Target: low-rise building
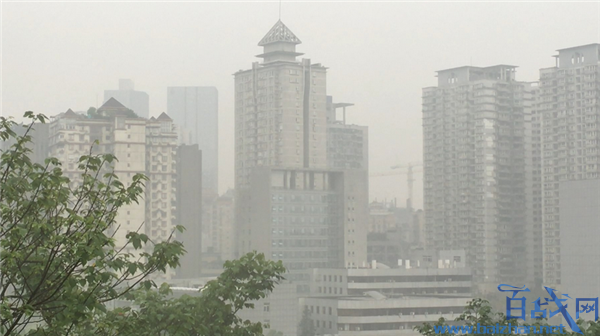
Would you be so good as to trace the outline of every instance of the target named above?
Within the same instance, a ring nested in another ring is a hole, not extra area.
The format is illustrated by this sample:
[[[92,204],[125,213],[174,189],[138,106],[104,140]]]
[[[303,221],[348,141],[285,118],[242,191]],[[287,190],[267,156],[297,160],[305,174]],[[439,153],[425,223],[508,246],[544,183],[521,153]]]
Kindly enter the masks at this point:
[[[412,329],[425,323],[433,323],[442,317],[448,320],[452,320],[460,315],[470,299],[465,297],[449,298],[418,297],[389,298],[377,292],[371,292],[365,296],[329,297],[315,297],[301,299],[301,304],[311,310],[311,317],[319,335],[360,336],[374,336],[420,335]]]
[[[444,261],[438,262],[439,268],[411,268],[410,261],[402,261],[402,268],[390,268],[373,261],[372,268],[354,269],[312,269],[311,279],[310,296],[300,299],[300,307],[297,311],[303,311],[306,307],[311,313],[311,318],[319,335],[398,335],[398,333],[409,335],[418,334],[412,329],[426,322],[432,323],[443,317],[448,320],[452,320],[460,314],[471,298],[471,271],[467,268],[453,268]]]

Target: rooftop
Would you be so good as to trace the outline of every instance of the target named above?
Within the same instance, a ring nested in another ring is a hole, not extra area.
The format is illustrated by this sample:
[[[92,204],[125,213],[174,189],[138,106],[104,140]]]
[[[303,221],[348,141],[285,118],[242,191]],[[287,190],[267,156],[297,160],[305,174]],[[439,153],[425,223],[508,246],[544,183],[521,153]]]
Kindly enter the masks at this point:
[[[587,47],[596,46],[600,47],[600,44],[598,43],[591,43],[593,44],[589,44],[578,46],[565,48],[561,49],[557,49],[556,51],[564,51],[574,49],[578,49]]]
[[[258,44],[259,46],[263,46],[274,43],[281,42],[296,44],[302,43],[300,39],[279,19],[276,23],[269,31],[260,41]]]

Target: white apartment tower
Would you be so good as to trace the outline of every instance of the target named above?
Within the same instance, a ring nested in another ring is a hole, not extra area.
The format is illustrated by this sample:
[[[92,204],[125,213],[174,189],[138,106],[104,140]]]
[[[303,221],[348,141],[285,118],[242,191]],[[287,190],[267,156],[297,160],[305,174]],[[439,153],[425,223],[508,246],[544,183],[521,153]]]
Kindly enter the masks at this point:
[[[174,227],[174,212],[176,191],[175,176],[176,172],[175,157],[177,142],[177,134],[170,118],[164,113],[158,118],[149,120],[135,116],[130,110],[112,97],[97,110],[97,114],[88,116],[76,113],[70,110],[55,117],[49,125],[48,155],[57,158],[62,162],[64,174],[71,179],[73,186],[81,182],[81,172],[78,168],[78,160],[83,155],[87,155],[93,145],[93,153],[111,153],[119,159],[112,165],[115,175],[125,184],[131,183],[133,176],[138,173],[146,174],[150,179],[146,184],[145,193],[138,203],[134,202],[122,206],[116,218],[116,222],[119,228],[114,236],[117,249],[124,246],[127,240],[125,235],[130,231],[139,231],[147,234],[152,241],[157,242],[167,240]],[[124,252],[133,253],[133,247],[127,247]],[[169,278],[174,274],[171,269],[165,277]],[[93,144],[97,139],[99,145]]]

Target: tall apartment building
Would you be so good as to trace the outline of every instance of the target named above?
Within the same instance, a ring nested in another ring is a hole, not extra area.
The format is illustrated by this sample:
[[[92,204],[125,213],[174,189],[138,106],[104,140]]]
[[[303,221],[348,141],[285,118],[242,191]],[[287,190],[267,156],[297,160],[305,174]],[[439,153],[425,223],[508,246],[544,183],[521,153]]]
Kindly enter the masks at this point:
[[[204,189],[218,195],[218,90],[214,87],[202,87],[192,86],[190,87],[168,87],[167,92],[167,112],[177,126],[180,135],[179,139],[180,143],[188,145],[197,144],[202,152],[202,181]]]
[[[136,173],[145,173],[150,179],[146,184],[145,194],[140,202],[123,205],[115,219],[119,229],[115,232],[116,247],[125,246],[127,232],[139,230],[146,233],[153,241],[165,241],[172,231],[175,217],[176,185],[175,176],[176,172],[175,153],[177,142],[177,134],[170,118],[164,113],[158,118],[148,120],[134,116],[130,113],[129,109],[114,99],[110,99],[97,110],[97,114],[93,117],[75,113],[70,110],[57,116],[49,123],[48,142],[48,154],[61,160],[64,174],[71,179],[73,186],[81,182],[81,172],[78,168],[78,161],[81,156],[88,154],[93,144],[93,153],[111,153],[119,159],[110,167],[123,183],[130,183]],[[131,245],[123,251],[134,253]],[[174,271],[170,270],[166,277],[171,277]],[[99,145],[94,145],[95,140],[99,141]]]
[[[164,241],[168,239],[173,229],[177,216],[177,167],[177,132],[172,120],[164,111],[156,118],[152,117],[146,123],[146,174],[149,179],[146,188],[146,233],[155,241]]]
[[[591,44],[558,50],[555,67],[540,69],[540,99],[539,110],[542,120],[542,154],[543,244],[544,283],[548,285],[560,285],[563,274],[561,264],[561,211],[562,205],[560,192],[562,182],[579,180],[596,180],[600,178],[600,44]]]
[[[104,90],[104,104],[111,98],[113,98],[129,109],[130,109],[140,117],[149,118],[149,95],[145,92],[135,90],[133,81],[129,79],[119,79],[119,90]]]
[[[299,291],[306,291],[308,278],[307,269],[315,267],[357,267],[366,261],[366,231],[368,196],[367,171],[330,169],[327,159],[327,119],[326,68],[319,64],[312,64],[309,59],[295,60],[300,54],[294,48],[302,42],[279,20],[258,44],[265,50],[259,56],[264,62],[254,62],[251,69],[235,73],[235,154],[236,224],[239,240],[237,245],[239,254],[252,250],[263,252],[270,258],[283,260],[290,271],[289,279],[297,282]]]
[[[533,223],[529,222],[526,188],[528,180],[527,161],[530,154],[528,150],[526,136],[535,102],[535,90],[530,83],[515,81],[515,66],[498,65],[484,68],[470,66],[438,71],[438,87],[423,88],[424,171],[425,221],[428,247],[437,250],[464,249],[467,253],[467,263],[473,270],[475,283],[479,284],[481,290],[490,290],[499,283],[533,283],[534,247],[532,243],[534,236]]]

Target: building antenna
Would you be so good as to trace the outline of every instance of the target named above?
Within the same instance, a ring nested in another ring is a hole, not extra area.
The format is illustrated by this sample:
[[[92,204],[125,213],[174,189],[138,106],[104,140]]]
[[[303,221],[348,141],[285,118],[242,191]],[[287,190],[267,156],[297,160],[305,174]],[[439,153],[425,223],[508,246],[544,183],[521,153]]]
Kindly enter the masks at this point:
[[[282,0],[280,0],[279,3],[279,22],[281,19],[281,6]]]

